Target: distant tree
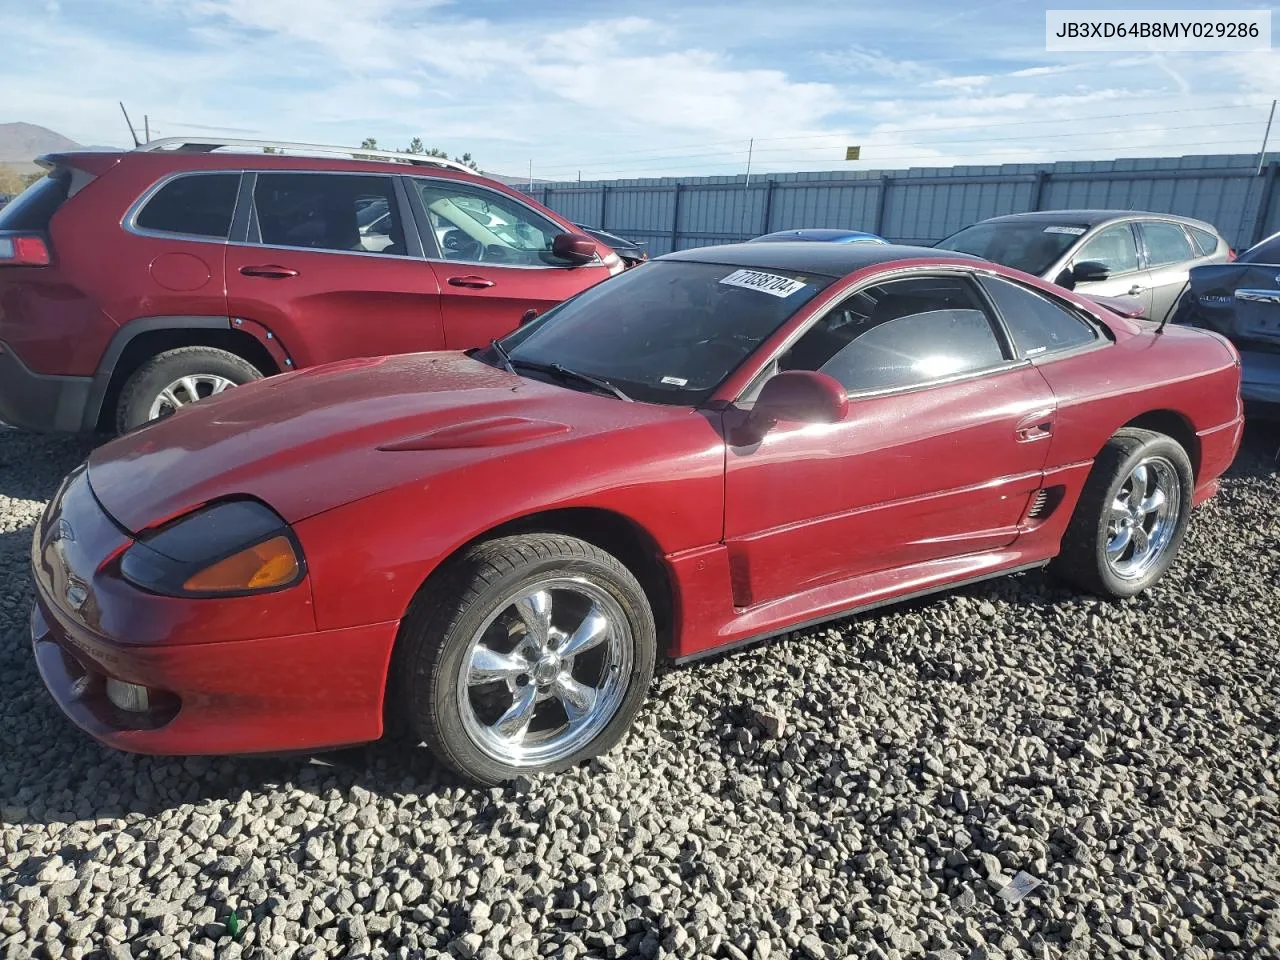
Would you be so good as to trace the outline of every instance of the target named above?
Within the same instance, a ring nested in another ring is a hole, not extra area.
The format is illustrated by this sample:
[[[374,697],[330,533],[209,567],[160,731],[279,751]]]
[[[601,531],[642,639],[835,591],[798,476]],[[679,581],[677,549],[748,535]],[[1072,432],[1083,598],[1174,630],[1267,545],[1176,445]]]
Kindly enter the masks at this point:
[[[410,154],[450,159],[449,153],[438,147],[426,148],[421,137],[414,136],[407,147],[403,148],[402,152]],[[478,165],[469,152],[459,157],[452,157],[454,161],[462,164],[474,170],[479,170]],[[361,145],[361,149],[372,150],[379,149],[375,138],[365,138]]]
[[[17,169],[7,166],[0,166],[0,194],[7,195],[15,195],[22,192],[30,181],[27,175],[20,173]],[[39,175],[43,175],[42,171]]]

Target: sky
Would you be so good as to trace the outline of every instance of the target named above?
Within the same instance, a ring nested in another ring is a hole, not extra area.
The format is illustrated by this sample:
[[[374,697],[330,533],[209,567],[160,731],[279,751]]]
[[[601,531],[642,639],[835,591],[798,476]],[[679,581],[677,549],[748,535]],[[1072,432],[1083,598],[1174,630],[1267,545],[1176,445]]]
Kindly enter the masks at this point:
[[[917,166],[1257,152],[1273,97],[1280,93],[1280,57],[1275,53],[1045,53],[1045,8],[1099,6],[1088,2],[795,0],[650,0],[643,4],[595,4],[550,0],[0,0],[0,120],[39,123],[84,144],[127,146],[131,141],[116,101],[123,100],[138,127],[147,114],[154,136],[222,136],[351,145],[373,136],[383,148],[402,149],[415,135],[454,154],[470,152],[487,171],[555,180],[742,173],[771,171],[898,169]],[[1107,8],[1195,9],[1196,3],[1127,1]],[[845,146],[860,145],[863,160],[844,161]]]

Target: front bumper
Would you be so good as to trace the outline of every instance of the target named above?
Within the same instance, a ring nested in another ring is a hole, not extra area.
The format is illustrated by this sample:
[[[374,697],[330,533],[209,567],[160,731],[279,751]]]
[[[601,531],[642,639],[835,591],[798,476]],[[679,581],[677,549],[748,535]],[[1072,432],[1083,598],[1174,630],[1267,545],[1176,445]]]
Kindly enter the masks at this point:
[[[42,594],[31,614],[32,646],[43,681],[60,708],[77,726],[107,746],[132,752],[163,755],[238,754],[322,749],[372,741],[382,736],[383,697],[387,667],[398,624],[391,623],[267,639],[135,648],[92,634],[53,611]],[[149,688],[153,707],[144,714],[120,710],[106,697],[105,682],[108,677]]]
[[[78,432],[82,430],[92,381],[90,377],[59,376],[38,374],[30,370],[6,343],[0,342],[0,421],[19,428],[40,432]]]
[[[137,589],[117,574],[118,558],[132,541],[99,506],[82,467],[68,476],[37,525],[30,552],[37,600],[31,616],[31,639],[40,674],[56,702],[74,723],[108,746],[136,752],[168,755],[256,753],[319,749],[370,741],[381,737],[385,680],[398,625],[397,621],[330,630],[316,629],[310,582],[270,594],[211,599],[161,597]],[[147,688],[147,703],[143,709],[121,709],[108,697],[108,679]]]

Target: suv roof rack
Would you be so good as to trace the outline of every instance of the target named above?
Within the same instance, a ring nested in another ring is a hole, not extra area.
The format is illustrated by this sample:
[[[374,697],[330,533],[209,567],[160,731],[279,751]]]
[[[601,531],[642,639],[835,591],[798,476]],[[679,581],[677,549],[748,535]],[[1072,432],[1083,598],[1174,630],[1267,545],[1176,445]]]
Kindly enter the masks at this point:
[[[174,137],[151,141],[134,148],[140,152],[153,152],[166,151],[200,153],[208,153],[225,148],[256,149],[265,152],[267,147],[274,151],[306,155],[340,155],[358,159],[374,159],[451,169],[477,176],[476,170],[449,159],[418,154],[371,149],[265,140],[225,139],[212,140]]]

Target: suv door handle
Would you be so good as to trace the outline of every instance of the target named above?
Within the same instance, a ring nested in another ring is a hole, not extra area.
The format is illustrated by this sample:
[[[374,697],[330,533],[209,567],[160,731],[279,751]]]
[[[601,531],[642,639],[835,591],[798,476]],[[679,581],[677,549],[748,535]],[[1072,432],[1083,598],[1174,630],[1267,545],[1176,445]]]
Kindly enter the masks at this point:
[[[1053,411],[1039,411],[1021,419],[1015,427],[1015,436],[1018,442],[1029,442],[1049,437],[1052,433],[1054,418]]]
[[[298,276],[300,272],[295,269],[273,264],[267,265],[248,265],[241,267],[239,272],[246,276],[279,279],[289,278]]]
[[[1141,294],[1145,288],[1139,284],[1132,285],[1128,291],[1128,295],[1132,296]]]
[[[496,286],[495,281],[480,276],[472,275],[458,276],[448,278],[447,283],[452,286],[478,289],[490,288]]]

